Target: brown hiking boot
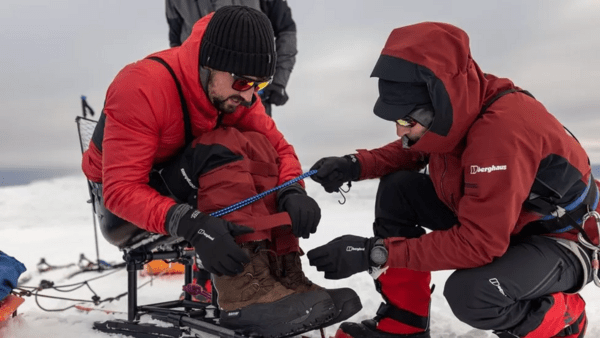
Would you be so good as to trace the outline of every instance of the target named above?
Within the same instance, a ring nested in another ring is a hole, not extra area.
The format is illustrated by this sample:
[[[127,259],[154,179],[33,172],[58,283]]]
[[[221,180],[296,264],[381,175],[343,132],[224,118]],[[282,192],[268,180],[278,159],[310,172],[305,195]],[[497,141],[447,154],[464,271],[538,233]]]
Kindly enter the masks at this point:
[[[336,315],[329,320],[326,324],[331,325],[347,319],[362,309],[362,305],[359,297],[354,290],[349,288],[327,289],[320,286],[314,283],[307,278],[302,269],[301,257],[304,253],[301,251],[286,254],[278,257],[272,251],[269,257],[271,262],[271,272],[282,285],[299,293],[303,293],[318,290],[322,290],[326,292],[333,301],[336,309]]]
[[[294,293],[294,291],[285,287],[275,279],[271,275],[269,267],[268,251],[264,249],[267,241],[245,243],[241,245],[242,249],[250,256],[251,260],[244,268],[243,272],[235,276],[214,276],[214,286],[218,294],[218,304],[221,309],[227,311],[232,311],[254,304],[271,303]]]
[[[309,280],[305,275],[303,271],[300,257],[305,253],[301,252],[293,252],[280,256],[276,256],[273,252],[269,256],[271,267],[271,273],[281,284],[288,288],[300,293],[323,289],[322,287]]]
[[[232,329],[249,336],[259,336],[267,338],[284,337],[312,330],[320,327],[331,320],[337,313],[333,301],[327,292],[323,290],[308,291],[303,293],[299,293],[284,286],[271,275],[268,255],[269,251],[265,249],[265,241],[241,244],[241,248],[249,254],[251,261],[245,265],[243,272],[236,276],[215,276],[213,286],[217,293],[219,307],[221,308],[219,322],[224,327]]]

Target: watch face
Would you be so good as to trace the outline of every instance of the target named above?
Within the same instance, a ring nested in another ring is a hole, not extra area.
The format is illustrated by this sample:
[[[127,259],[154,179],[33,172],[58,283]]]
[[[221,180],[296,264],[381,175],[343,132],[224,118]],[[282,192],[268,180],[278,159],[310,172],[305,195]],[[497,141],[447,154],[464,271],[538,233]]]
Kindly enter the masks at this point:
[[[388,257],[388,253],[385,247],[381,246],[375,246],[371,251],[370,257],[372,262],[378,265],[382,265],[386,262]]]

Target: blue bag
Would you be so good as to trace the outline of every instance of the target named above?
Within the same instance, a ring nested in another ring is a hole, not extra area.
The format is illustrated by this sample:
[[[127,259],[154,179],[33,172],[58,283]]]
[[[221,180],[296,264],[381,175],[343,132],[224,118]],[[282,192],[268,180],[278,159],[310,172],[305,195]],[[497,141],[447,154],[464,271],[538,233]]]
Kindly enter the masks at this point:
[[[21,274],[26,271],[26,267],[20,262],[14,258],[5,254],[4,252],[0,251],[0,300],[3,300],[9,294],[11,290],[17,286],[18,279]]]

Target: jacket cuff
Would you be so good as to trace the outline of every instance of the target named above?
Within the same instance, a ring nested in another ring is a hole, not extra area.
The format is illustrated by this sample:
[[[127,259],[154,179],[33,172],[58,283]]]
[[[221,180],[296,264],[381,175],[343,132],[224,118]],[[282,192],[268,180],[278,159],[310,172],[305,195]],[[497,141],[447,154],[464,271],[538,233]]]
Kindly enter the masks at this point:
[[[350,161],[351,165],[351,171],[352,181],[358,181],[360,177],[361,173],[361,165],[359,161],[357,156],[354,154],[350,154],[343,157],[347,158]]]
[[[407,268],[408,250],[408,246],[406,242],[406,238],[402,237],[392,237],[384,240],[385,245],[388,250],[388,259],[386,265],[392,268]]]
[[[165,223],[165,231],[169,234],[174,237],[179,237],[178,232],[179,225],[181,218],[190,210],[194,208],[187,204],[175,204],[168,210]]]

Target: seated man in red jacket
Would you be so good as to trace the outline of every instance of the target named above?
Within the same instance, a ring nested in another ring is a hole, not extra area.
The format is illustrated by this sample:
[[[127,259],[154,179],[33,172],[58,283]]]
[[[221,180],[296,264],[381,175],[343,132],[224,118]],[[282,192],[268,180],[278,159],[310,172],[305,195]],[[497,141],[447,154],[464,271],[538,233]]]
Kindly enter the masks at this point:
[[[133,233],[125,236],[121,226],[126,221],[145,231],[185,238],[194,247],[204,269],[213,273],[221,311],[221,325],[237,329],[252,328],[252,334],[275,336],[304,331],[347,318],[361,308],[349,310],[345,302],[357,303],[358,296],[350,289],[326,290],[310,282],[302,273],[298,237],[307,237],[316,230],[320,217],[320,209],[314,200],[306,195],[302,185],[296,184],[260,201],[221,218],[213,217],[208,214],[301,175],[301,168],[293,147],[286,141],[260,103],[257,91],[270,83],[276,62],[273,32],[268,18],[259,11],[241,6],[228,6],[198,21],[190,37],[179,47],[156,53],[121,70],[108,89],[104,110],[83,161],[83,170],[94,186],[97,210],[105,237],[115,245],[126,248]],[[272,311],[281,306],[289,311]]]
[[[312,177],[329,192],[336,191],[345,182],[381,177],[377,194],[373,238],[345,235],[307,253],[310,263],[331,279],[344,278],[361,271],[370,270],[385,301],[380,307],[375,318],[358,323],[343,323],[339,329],[336,338],[358,338],[429,337],[430,271],[456,269],[446,282],[444,294],[454,313],[461,321],[483,330],[493,330],[500,337],[583,337],[587,323],[584,300],[577,292],[593,279],[600,278],[591,267],[592,251],[598,252],[598,189],[585,151],[577,141],[541,103],[506,79],[483,73],[471,56],[467,33],[449,24],[429,22],[395,29],[389,37],[372,74],[379,79],[379,96],[374,109],[376,115],[395,124],[399,140],[375,150],[358,150],[358,154],[320,159],[313,167],[319,171]],[[420,171],[428,164],[428,174]]]

